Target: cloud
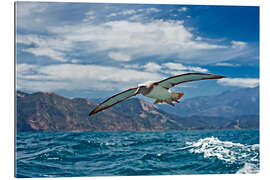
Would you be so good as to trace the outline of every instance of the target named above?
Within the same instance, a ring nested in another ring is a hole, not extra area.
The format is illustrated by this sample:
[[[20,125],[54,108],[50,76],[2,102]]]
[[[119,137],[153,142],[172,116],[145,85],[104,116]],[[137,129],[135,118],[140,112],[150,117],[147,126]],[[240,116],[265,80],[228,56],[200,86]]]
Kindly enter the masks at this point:
[[[259,79],[257,78],[225,78],[221,79],[217,79],[219,80],[217,81],[220,85],[227,86],[245,87],[251,88],[255,87],[259,85]]]
[[[62,62],[66,62],[67,60],[65,57],[65,52],[67,52],[71,51],[73,46],[72,42],[65,39],[60,39],[59,37],[53,38],[54,37],[43,36],[33,35],[29,34],[31,35],[17,35],[16,42],[21,44],[30,45],[31,45],[35,47],[25,48],[22,50],[25,52],[31,53],[36,56],[45,56],[49,57],[53,60],[59,61]]]
[[[184,12],[188,10],[188,8],[187,7],[183,7],[179,9],[178,8],[178,12]]]
[[[16,28],[21,28],[32,31],[35,30],[41,31],[44,30],[45,18],[47,16],[43,16],[45,13],[49,8],[49,4],[45,2],[16,2],[15,6],[16,10]]]
[[[121,11],[120,9],[120,11],[118,10],[117,12],[113,12],[107,15],[107,17],[123,16],[138,15],[143,15],[144,13],[144,16],[151,13],[156,13],[160,12],[160,10],[156,8],[143,8],[139,9],[129,9]]]
[[[110,14],[106,16],[108,17],[112,17],[119,16],[130,15],[137,14],[135,13],[139,12],[134,9],[129,9],[131,10],[125,10],[123,11],[110,13]]]
[[[126,62],[131,60],[131,57],[128,55],[121,52],[109,52],[108,55],[109,57],[116,61],[122,61]]]
[[[223,62],[218,63],[214,64],[217,66],[223,66],[234,67],[241,66],[238,64],[234,64]]]
[[[28,45],[23,47],[23,52],[31,53],[37,57],[42,56],[46,56],[56,61],[64,62],[68,62],[73,59],[77,59],[81,56],[86,57],[96,56],[103,57],[100,61],[112,60],[121,61],[133,61],[150,57],[155,57],[157,62],[169,58],[177,58],[182,63],[190,63],[207,64],[236,58],[246,56],[251,53],[249,45],[245,42],[241,41],[232,41],[226,44],[218,39],[210,39],[206,37],[198,37],[189,29],[193,28],[185,26],[184,21],[178,20],[168,20],[154,19],[151,13],[157,13],[164,10],[153,8],[125,9],[119,11],[119,8],[113,8],[109,6],[106,10],[101,11],[104,15],[115,16],[122,16],[113,19],[103,16],[101,19],[101,14],[93,8],[83,12],[78,21],[60,22],[56,20],[51,23],[52,19],[58,19],[51,17],[49,12],[56,12],[52,11],[57,7],[55,3],[51,4],[53,8],[47,8],[48,4],[44,3],[34,3],[33,7],[27,3],[21,3],[25,6],[29,6],[27,11],[31,11],[35,7],[44,6],[33,15],[29,16],[19,16],[17,24],[19,28],[22,25],[29,32],[38,27],[43,35],[39,37],[36,33],[28,34],[30,33],[18,34],[17,43]],[[187,7],[181,7],[180,11],[187,11]],[[21,6],[18,12],[24,8]],[[43,12],[43,16],[37,15]],[[37,20],[37,24],[32,22]]]
[[[84,17],[83,22],[88,22],[94,20],[96,18],[95,13],[94,11],[90,10],[91,11],[87,11],[85,14],[85,19]]]
[[[194,39],[198,41],[204,40],[201,38],[203,37],[198,36]]]
[[[50,48],[46,48],[42,47],[44,48],[29,48],[24,50],[24,52],[28,52],[33,54],[37,56],[45,56],[49,57],[54,60],[62,62],[66,62],[68,60],[64,59],[64,54],[58,51],[56,51]]]
[[[76,90],[84,90],[91,89],[91,91],[112,91],[114,90],[121,91],[131,87],[134,87],[141,83],[148,81],[159,81],[171,75],[176,75],[189,72],[194,68],[201,68],[194,66],[190,67],[174,63],[158,64],[154,62],[149,62],[143,65],[133,64],[125,64],[119,67],[110,66],[92,65],[70,64],[60,64],[41,66],[42,65],[20,64],[16,64],[17,80],[17,88],[22,90],[35,91],[54,91],[65,90],[69,91]],[[77,63],[79,61],[75,59],[73,63]],[[174,68],[177,66],[182,68]],[[169,68],[172,64],[173,66]]]
[[[193,66],[188,66],[178,63],[166,63],[162,65],[172,70],[188,71],[199,72],[204,73],[208,72],[208,70],[204,68]]]
[[[233,48],[240,48],[241,49],[246,47],[247,45],[247,43],[242,41],[231,41],[232,47]]]
[[[153,62],[148,62],[148,63],[144,65],[145,70],[150,72],[154,72],[158,71],[163,67],[158,64]]]
[[[193,34],[187,30],[183,24],[183,21],[174,21],[154,20],[147,23],[123,21],[111,21],[99,24],[91,25],[93,24],[82,24],[67,26],[52,27],[48,28],[49,32],[54,33],[57,38],[61,43],[64,40],[73,44],[83,43],[84,46],[75,46],[85,53],[92,53],[88,46],[92,47],[92,52],[96,53],[100,52],[107,53],[107,55],[115,60],[120,56],[125,55],[122,61],[127,61],[144,57],[153,56],[167,57],[172,56],[180,57],[183,59],[191,59],[199,56],[201,51],[220,49],[226,48],[226,46],[200,41],[193,40]],[[197,50],[197,54],[193,53]]]
[[[28,3],[22,2],[17,2],[16,5],[17,15],[20,17],[32,15],[37,13],[41,13],[45,11],[47,9],[48,5],[47,3],[43,3],[27,2]]]
[[[161,79],[164,77],[161,75],[156,73],[136,70],[132,69],[128,69],[120,68],[109,66],[87,65],[71,64],[64,64],[43,66],[24,64],[17,64],[17,76],[18,80],[17,82],[18,88],[26,90],[35,91],[50,91],[63,90],[86,89],[93,89],[106,91],[115,90],[113,89],[122,90],[131,87],[135,86],[140,83],[152,80],[156,81]]]

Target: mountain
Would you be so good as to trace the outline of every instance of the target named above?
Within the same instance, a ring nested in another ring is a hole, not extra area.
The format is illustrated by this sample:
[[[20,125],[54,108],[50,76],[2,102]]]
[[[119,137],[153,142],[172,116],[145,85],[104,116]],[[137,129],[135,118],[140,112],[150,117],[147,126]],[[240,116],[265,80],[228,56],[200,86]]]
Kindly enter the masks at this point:
[[[259,116],[246,114],[233,117],[221,116],[217,113],[211,113],[215,116],[210,116],[206,113],[195,113],[190,116],[181,116],[169,113],[157,106],[153,104],[137,98],[132,98],[122,102],[110,108],[89,117],[88,113],[98,105],[86,99],[80,98],[66,98],[54,93],[48,92],[40,92],[29,94],[23,92],[17,91],[16,96],[17,100],[16,105],[16,124],[17,131],[103,131],[117,131],[121,130],[134,131],[176,130],[189,129],[246,129],[250,128],[254,129],[259,127]],[[208,112],[212,108],[211,103],[204,105],[201,104],[207,101],[206,97],[199,97],[198,105],[193,109],[188,107],[194,104],[195,99],[187,100],[180,103],[186,104],[188,106],[182,108],[177,107],[177,110],[184,114],[188,114],[188,112],[203,112],[201,106],[207,107]],[[227,96],[229,103],[230,94],[237,96],[240,105],[234,104],[230,107],[228,101],[223,101],[229,108],[233,108],[244,107],[243,103],[250,100],[242,100],[241,91],[234,91],[238,93],[227,92],[222,94]],[[244,112],[244,110],[235,110],[232,112]],[[214,101],[211,96],[207,98]],[[218,95],[214,98],[220,98]],[[257,108],[254,106],[250,108]]]
[[[183,129],[180,123],[176,122],[179,118],[179,117],[174,116],[160,110],[155,106],[142,100],[136,99],[131,99],[116,106],[98,113],[93,116],[89,117],[88,114],[97,105],[90,101],[82,98],[77,98],[71,99],[60,96],[54,93],[43,92],[39,92],[31,94],[21,93],[23,92],[17,92],[17,131],[86,131],[117,130],[126,130],[137,131],[156,130]]]
[[[186,100],[182,101],[174,107],[169,106],[163,104],[159,106],[161,109],[169,113],[175,114],[181,116],[214,116],[219,117],[217,116],[232,118],[237,116],[248,115],[259,115],[259,86],[254,88],[243,88],[232,91],[227,91],[221,94],[214,96],[204,96],[191,98]]]

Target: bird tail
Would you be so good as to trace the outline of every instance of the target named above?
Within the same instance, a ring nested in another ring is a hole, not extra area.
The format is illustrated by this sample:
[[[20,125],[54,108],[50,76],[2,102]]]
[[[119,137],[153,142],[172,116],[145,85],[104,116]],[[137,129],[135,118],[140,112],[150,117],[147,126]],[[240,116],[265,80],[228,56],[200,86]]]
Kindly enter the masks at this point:
[[[180,102],[178,100],[184,96],[184,93],[180,92],[171,92],[172,100],[178,102]]]
[[[183,98],[184,93],[180,92],[171,92],[171,98],[169,99],[164,100],[156,99],[154,103],[154,104],[163,103],[168,103],[170,105],[174,106],[173,101],[177,102],[178,103],[180,102],[178,101],[182,96]]]

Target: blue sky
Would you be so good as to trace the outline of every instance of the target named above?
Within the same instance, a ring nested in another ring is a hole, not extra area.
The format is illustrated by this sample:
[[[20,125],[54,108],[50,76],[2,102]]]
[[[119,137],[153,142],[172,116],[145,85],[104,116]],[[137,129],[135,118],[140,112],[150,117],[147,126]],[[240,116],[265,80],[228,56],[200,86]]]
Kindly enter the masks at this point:
[[[221,80],[211,80],[187,83],[177,86],[172,90],[185,92],[185,98],[201,95],[213,95],[229,90],[246,87],[255,87],[259,85],[259,7],[179,5],[109,4],[81,3],[60,3],[16,2],[16,49],[17,89],[28,92],[45,91],[52,91],[68,97],[103,98],[150,80],[160,80],[167,77],[188,72],[198,72],[218,74],[229,77]]]

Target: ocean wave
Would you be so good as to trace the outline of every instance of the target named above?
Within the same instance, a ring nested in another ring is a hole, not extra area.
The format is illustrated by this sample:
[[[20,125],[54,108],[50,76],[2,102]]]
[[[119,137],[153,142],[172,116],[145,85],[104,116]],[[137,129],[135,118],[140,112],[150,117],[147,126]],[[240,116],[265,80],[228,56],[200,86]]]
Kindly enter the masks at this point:
[[[258,165],[250,163],[245,163],[243,167],[236,172],[238,174],[252,174],[259,173],[259,169]]]
[[[181,148],[184,149],[188,149],[190,153],[197,154],[203,154],[204,159],[205,158],[216,158],[227,163],[228,164],[232,164],[236,163],[242,165],[243,167],[238,170],[237,173],[257,173],[259,170],[259,144],[249,145],[242,144],[240,143],[236,143],[229,141],[222,141],[216,137],[211,136],[213,137],[202,138],[197,141],[193,142],[186,142],[187,147]]]

